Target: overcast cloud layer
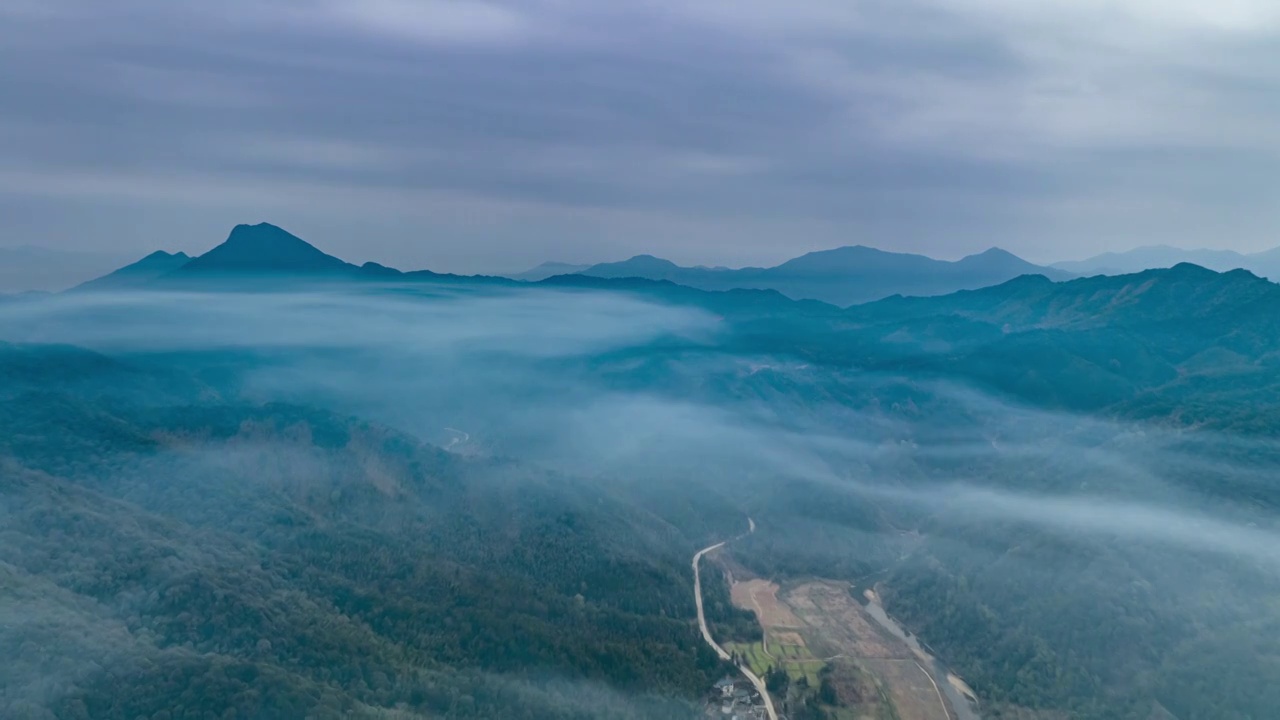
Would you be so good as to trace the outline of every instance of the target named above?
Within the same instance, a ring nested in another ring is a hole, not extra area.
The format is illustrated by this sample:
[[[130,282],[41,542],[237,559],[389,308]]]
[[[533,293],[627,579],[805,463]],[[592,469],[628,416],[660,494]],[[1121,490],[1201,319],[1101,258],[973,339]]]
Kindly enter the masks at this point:
[[[1274,246],[1280,211],[1280,6],[1271,0],[861,0],[611,0],[229,0],[213,3],[148,0],[3,0],[0,14],[0,245],[202,251],[222,240],[233,223],[270,220],[347,259],[463,272],[519,270],[547,259],[590,263],[649,251],[684,263],[769,264],[813,249],[858,243],[953,258],[997,244],[1040,262],[1153,243],[1258,250]]]

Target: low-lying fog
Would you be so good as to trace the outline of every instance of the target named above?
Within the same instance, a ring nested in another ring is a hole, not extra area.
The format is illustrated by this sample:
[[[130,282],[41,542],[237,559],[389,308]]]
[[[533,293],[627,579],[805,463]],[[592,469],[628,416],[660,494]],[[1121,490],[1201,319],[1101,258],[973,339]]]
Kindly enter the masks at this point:
[[[1280,529],[1275,520],[1278,442],[1165,428],[1025,407],[957,383],[814,365],[785,356],[742,355],[731,350],[734,324],[705,310],[599,291],[433,289],[363,286],[277,293],[79,293],[0,303],[0,342],[73,345],[102,353],[129,370],[117,391],[128,401],[168,403],[165,393],[129,395],[148,381],[163,385],[175,370],[204,384],[200,397],[227,403],[283,402],[332,410],[379,422],[465,457],[502,457],[555,469],[609,488],[684,532],[690,546],[671,550],[675,558],[754,519],[760,531],[733,550],[762,572],[885,577],[914,559],[965,578],[967,588],[1048,628],[1131,618],[1158,607],[1151,631],[1175,639],[1189,621],[1212,628],[1267,626],[1280,582]],[[281,448],[275,461],[290,465],[289,482],[305,483],[317,456]],[[235,463],[223,447],[210,454],[193,447],[174,468]],[[31,669],[16,679],[26,696],[43,698],[41,671]],[[35,608],[34,595],[0,616],[0,622],[31,628],[22,608]],[[83,636],[88,644],[123,632],[108,623]],[[57,693],[88,668],[58,670]],[[1085,647],[1100,654],[1123,652],[1092,639]],[[688,513],[719,513],[715,522],[695,523]],[[611,691],[584,686],[582,697],[605,697]],[[1055,619],[1068,605],[1076,608],[1069,622]],[[50,615],[50,633],[68,624]]]
[[[0,337],[10,342],[71,344],[145,365],[159,357],[179,357],[196,366],[227,363],[245,371],[233,390],[255,401],[283,400],[339,405],[459,452],[497,452],[617,480],[664,476],[691,482],[735,483],[735,473],[831,483],[885,502],[916,504],[927,510],[1038,524],[1054,530],[1140,540],[1274,563],[1280,538],[1264,512],[1250,507],[1229,507],[1188,488],[1187,478],[1210,477],[1239,486],[1271,487],[1268,465],[1232,459],[1244,443],[1252,456],[1280,457],[1280,445],[1220,436],[1197,436],[1021,408],[965,388],[800,364],[783,357],[740,357],[721,352],[716,343],[730,329],[708,312],[604,292],[514,291],[434,291],[381,287],[293,293],[181,293],[65,294],[44,300],[0,305]],[[910,395],[914,410],[858,399],[879,389]],[[1016,467],[1040,476],[1026,487],[995,470]],[[894,475],[903,462],[931,470],[910,480]]]

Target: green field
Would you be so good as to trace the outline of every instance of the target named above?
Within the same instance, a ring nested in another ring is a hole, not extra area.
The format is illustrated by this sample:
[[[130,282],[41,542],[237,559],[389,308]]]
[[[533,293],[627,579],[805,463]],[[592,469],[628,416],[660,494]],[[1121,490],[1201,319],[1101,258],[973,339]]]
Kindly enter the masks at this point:
[[[821,682],[820,673],[826,664],[825,661],[818,659],[812,659],[808,660],[785,661],[785,667],[793,682],[797,681],[801,677],[805,677],[808,681],[810,687],[817,687]]]
[[[725,649],[731,653],[744,657],[749,668],[755,673],[761,676],[776,662],[765,654],[762,642],[749,643],[728,643],[724,645]]]
[[[745,658],[749,668],[762,677],[769,668],[781,665],[794,682],[805,676],[812,687],[817,687],[820,681],[819,673],[826,664],[823,660],[816,658],[806,647],[797,645],[780,645],[771,637],[770,642],[770,654],[766,654],[762,643],[726,643],[725,649]]]

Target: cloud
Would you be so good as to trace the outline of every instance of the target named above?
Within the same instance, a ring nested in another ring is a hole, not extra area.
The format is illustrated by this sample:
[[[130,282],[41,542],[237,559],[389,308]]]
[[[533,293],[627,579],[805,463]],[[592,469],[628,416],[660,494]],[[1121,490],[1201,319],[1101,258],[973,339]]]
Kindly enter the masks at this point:
[[[948,511],[962,513],[970,520],[1012,521],[1030,524],[1068,535],[1081,535],[1113,541],[1139,541],[1190,552],[1248,560],[1263,565],[1272,576],[1280,571],[1280,532],[1227,521],[1183,508],[1167,507],[1151,503],[1117,502],[1089,496],[1069,497],[1038,496],[965,487],[956,487],[943,492],[941,503]]]
[[[1138,549],[1156,562],[1144,571],[1163,577],[1165,561],[1231,564],[1280,579],[1280,532],[1268,510],[1278,502],[1270,467],[1280,455],[1280,442],[1201,432],[1182,432],[1017,406],[966,388],[830,368],[818,370],[777,357],[727,357],[715,349],[721,323],[701,311],[646,302],[626,295],[543,291],[462,292],[428,287],[383,287],[343,293],[221,294],[215,301],[198,294],[144,293],[66,296],[0,307],[0,335],[10,341],[71,343],[109,351],[146,367],[149,355],[201,357],[242,369],[241,351],[253,360],[235,387],[250,402],[283,401],[317,405],[391,424],[419,437],[444,444],[465,432],[467,448],[659,492],[673,483],[724,497],[784,526],[804,521],[786,498],[830,498],[867,511],[861,515],[906,517],[942,542],[1005,541],[1009,525],[1029,525],[1066,544]],[[879,529],[852,518],[852,536]],[[837,533],[839,516],[823,517],[824,533]]]
[[[1077,29],[1092,25],[1097,31],[1099,19],[1127,30],[1136,27],[1146,28],[1146,34],[1190,33],[1200,35],[1215,33],[1235,33],[1249,35],[1266,34],[1280,29],[1280,14],[1275,5],[1264,0],[1232,0],[1211,4],[1198,3],[1193,0],[1175,0],[1168,2],[1157,0],[1085,0],[1081,1],[1053,0],[1040,4],[1035,10],[1015,0],[937,0],[939,5],[991,17],[1043,24],[1068,22]],[[1103,27],[1104,35],[1113,27]]]
[[[1280,98],[1277,10],[1263,2],[1049,2],[1030,7],[1010,0],[929,0],[803,3],[538,0],[534,2],[269,0],[204,6],[128,0],[106,6],[81,0],[53,0],[39,4],[7,4],[0,61],[17,71],[0,76],[13,134],[0,139],[0,173],[52,174],[51,182],[10,183],[0,195],[0,210],[37,204],[63,207],[59,218],[7,212],[0,232],[60,243],[64,226],[118,244],[140,214],[173,237],[184,234],[182,209],[230,224],[272,209],[236,192],[246,177],[265,187],[305,183],[386,196],[380,216],[369,221],[367,205],[302,194],[288,200],[288,216],[314,226],[377,223],[385,260],[446,270],[514,270],[549,259],[601,261],[649,250],[685,262],[760,265],[821,247],[857,242],[955,257],[999,243],[1040,260],[1154,242],[1259,248],[1269,246],[1275,217],[1266,188],[1278,165]],[[484,206],[538,206],[540,218],[437,220],[414,211],[423,193],[469,197]],[[75,177],[140,188],[126,200],[110,200]],[[469,246],[435,258],[421,238]],[[149,201],[147,180],[178,187]],[[366,240],[343,240],[354,254]]]
[[[388,152],[386,148],[338,139],[320,138],[283,134],[273,135],[236,135],[227,137],[222,141],[227,154],[240,156],[250,161],[266,164],[276,162],[284,166],[309,170],[324,170],[373,171],[393,168],[411,160]]]
[[[314,13],[333,24],[349,24],[381,35],[410,40],[451,45],[505,43],[521,39],[532,32],[534,23],[527,17],[508,6],[496,3],[473,0],[371,0],[367,2],[353,3],[336,0],[322,0],[317,7],[306,6],[298,9],[310,15]]]
[[[153,292],[60,295],[39,303],[0,305],[0,325],[10,342],[69,343],[97,349],[158,352],[236,348],[353,349],[419,358],[433,355],[510,354],[527,359],[578,355],[640,344],[667,334],[707,338],[717,331],[715,317],[693,309],[669,307],[610,293],[503,290],[482,294],[406,286],[400,294],[376,285],[365,292],[250,294],[219,294],[215,303],[205,294]]]

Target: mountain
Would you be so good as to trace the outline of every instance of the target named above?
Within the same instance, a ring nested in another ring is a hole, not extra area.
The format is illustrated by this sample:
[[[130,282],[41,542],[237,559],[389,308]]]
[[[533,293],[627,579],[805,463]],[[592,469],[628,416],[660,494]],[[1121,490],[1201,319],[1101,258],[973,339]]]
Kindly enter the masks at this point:
[[[725,672],[689,623],[694,604],[685,548],[696,543],[606,486],[506,461],[465,460],[393,429],[315,407],[229,400],[189,372],[192,357],[140,365],[77,347],[0,344],[0,507],[5,521],[0,556],[3,604],[0,718],[242,717],[247,718],[466,718],[651,720],[695,717],[691,702]],[[634,696],[632,712],[610,713],[617,701],[576,690],[590,683]],[[106,668],[130,668],[127,682]],[[202,712],[169,714],[184,705]],[[56,672],[57,693],[46,691]]]
[[[356,267],[324,252],[285,230],[269,223],[262,223],[255,225],[237,225],[223,243],[206,253],[191,260],[167,275],[167,279],[236,275],[337,275],[355,272]]]
[[[700,290],[773,290],[795,300],[814,300],[846,306],[896,295],[929,296],[994,285],[1025,274],[1039,274],[1058,281],[1072,276],[1064,271],[1035,265],[996,248],[952,262],[859,246],[810,253],[772,268],[683,267],[651,255],[639,255],[623,262],[599,264],[588,267],[549,262],[510,278],[440,274],[425,270],[405,272],[371,262],[359,267],[328,254],[276,225],[262,223],[255,225],[237,225],[223,243],[204,254],[189,260],[180,254],[157,253],[85,285],[90,289],[111,289],[152,282],[173,283],[200,280],[277,276],[499,284],[512,281],[541,282],[570,275],[616,280],[633,279],[672,283]]]
[[[585,275],[606,278],[636,277],[654,280],[664,280],[704,290],[759,289],[776,290],[793,299],[811,299],[844,306],[875,300],[897,294],[923,296],[939,295],[996,284],[1026,274],[1038,274],[1054,280],[1063,280],[1073,276],[1066,271],[1034,265],[1010,253],[996,248],[955,261],[940,261],[922,255],[890,252],[864,246],[851,246],[810,253],[774,267],[732,269],[683,267],[666,260],[647,255],[636,256],[626,261],[596,265],[581,272]]]
[[[872,586],[888,612],[979,693],[985,717],[1117,719],[1271,717],[1280,699],[1275,538],[1280,526],[1275,437],[1280,428],[1280,288],[1242,270],[1222,273],[1191,265],[1059,282],[1024,274],[990,287],[930,297],[894,297],[846,309],[754,288],[712,293],[661,280],[570,275],[485,295],[482,279],[408,273],[368,263],[351,277],[455,281],[484,302],[395,285],[326,286],[326,302],[309,310],[267,294],[217,313],[155,293],[130,293],[127,304],[69,303],[57,312],[0,312],[0,404],[0,582],[9,611],[0,625],[0,718],[254,717],[449,718],[693,718],[714,680],[733,670],[705,647],[697,630],[689,558],[699,547],[737,537],[701,567],[711,632],[743,649],[765,638],[749,610],[734,610],[722,563],[785,586],[778,607],[806,598],[792,589],[826,583],[833,610],[813,603],[791,631],[816,648],[830,635],[808,619],[855,617],[853,598]],[[936,268],[933,260],[853,248],[796,260],[787,276]],[[830,662],[817,679],[840,693],[892,664]],[[996,250],[967,260],[965,273],[1019,270],[1018,259]],[[182,352],[155,352],[155,328],[171,330]],[[608,342],[557,344],[561,328]],[[793,712],[814,688],[796,681],[788,692]],[[504,353],[482,339],[511,337],[530,338]],[[310,263],[315,253],[285,238],[285,249]],[[620,302],[598,289],[661,302]],[[502,302],[515,322],[493,322]],[[429,443],[447,431],[451,451]]]
[[[108,272],[128,258],[115,253],[69,251],[26,245],[0,248],[0,292],[59,291],[76,285]]]
[[[897,296],[844,309],[816,301],[792,301],[776,290],[702,291],[666,281],[594,278],[586,275],[553,278],[549,285],[628,292],[670,303],[695,305],[717,315],[726,324],[725,349],[743,356],[791,358],[813,366],[942,381],[994,393],[1037,408],[1112,413],[1118,416],[1251,432],[1280,426],[1280,412],[1271,410],[1263,398],[1280,397],[1276,364],[1280,349],[1280,286],[1242,270],[1220,273],[1190,264],[1120,276],[1096,276],[1055,282],[1039,275],[1022,275],[998,285],[935,296]]]
[[[360,269],[325,253],[298,237],[274,225],[262,223],[256,225],[238,224],[224,242],[205,253],[193,258],[184,253],[153,252],[140,260],[77,286],[76,290],[117,290],[144,286],[156,283],[171,284],[195,280],[273,276],[328,276],[358,273]],[[368,274],[377,275],[371,268]]]
[[[1053,269],[1031,263],[1005,250],[993,247],[981,253],[964,257],[953,265],[958,272],[979,275],[984,273],[996,275],[1018,274],[1016,275],[1040,274],[1053,279],[1066,279],[1072,275],[1068,273],[1056,272],[1045,272]]]
[[[268,223],[236,225],[224,242],[202,255],[192,258],[182,253],[155,252],[139,261],[81,285],[78,289],[111,290],[148,285],[174,286],[194,283],[206,287],[211,283],[264,279],[302,279],[422,282],[478,285],[515,285],[512,279],[490,276],[464,276],[421,270],[407,272],[372,262],[357,266],[325,253],[309,243],[279,227]]]
[[[1189,263],[1221,272],[1237,269],[1247,270],[1259,276],[1274,280],[1280,279],[1280,248],[1249,254],[1244,254],[1229,250],[1201,249],[1184,249],[1162,245],[1137,248],[1123,252],[1110,252],[1082,260],[1053,263],[1052,267],[1080,275],[1116,275],[1139,272],[1149,269],[1170,268],[1181,263]]]
[[[1008,324],[1016,329],[1111,327],[1153,323],[1179,323],[1185,327],[1198,320],[1228,313],[1233,316],[1232,327],[1243,319],[1280,306],[1280,286],[1240,269],[1222,273],[1184,262],[1170,269],[1154,269],[1132,274],[1113,276],[1100,275],[1057,283],[1038,276],[1021,277],[999,285],[935,298],[895,297],[851,309],[851,313],[865,317],[902,319],[944,313]]]
[[[589,265],[583,265],[558,262],[544,262],[536,267],[523,272],[505,276],[510,279],[531,282],[535,282],[559,275],[565,275],[579,273],[590,267]]]
[[[1099,274],[1114,275],[1134,273],[1149,269],[1169,268],[1180,263],[1190,263],[1220,272],[1240,268],[1247,268],[1249,261],[1245,255],[1229,250],[1196,249],[1188,250],[1165,245],[1157,245],[1136,248],[1128,251],[1104,253],[1084,260],[1053,263],[1053,267],[1082,275],[1094,275]]]
[[[645,254],[636,256],[624,261],[594,265],[581,272],[586,275],[603,278],[622,278],[635,277],[654,280],[668,280],[682,284],[691,284],[680,281],[689,278],[696,278],[709,271],[698,268],[684,268],[670,261],[650,255]]]
[[[830,341],[809,341],[809,347],[823,350],[822,362],[856,363],[879,370],[940,377],[1010,396],[1030,405],[1141,416],[1176,423],[1254,432],[1259,428],[1273,429],[1277,414],[1265,406],[1278,390],[1276,360],[1280,353],[1280,286],[1242,270],[1219,273],[1187,263],[1123,276],[1097,276],[1058,283],[1028,275],[998,286],[933,298],[892,298],[849,309],[845,315],[858,329],[832,328]],[[857,343],[839,334],[856,334]]]
[[[151,282],[176,270],[191,261],[191,257],[182,252],[170,253],[163,251],[156,251],[138,261],[96,279],[83,283],[74,289],[79,290],[116,290],[134,287]]]

